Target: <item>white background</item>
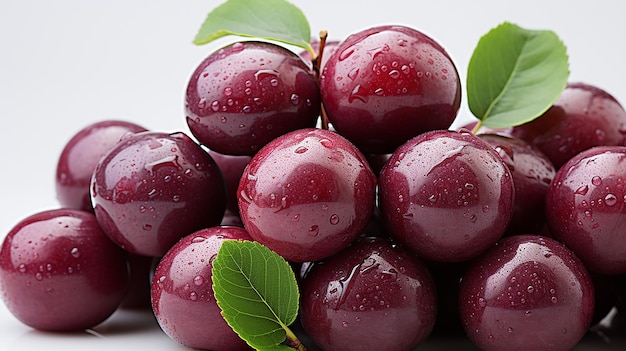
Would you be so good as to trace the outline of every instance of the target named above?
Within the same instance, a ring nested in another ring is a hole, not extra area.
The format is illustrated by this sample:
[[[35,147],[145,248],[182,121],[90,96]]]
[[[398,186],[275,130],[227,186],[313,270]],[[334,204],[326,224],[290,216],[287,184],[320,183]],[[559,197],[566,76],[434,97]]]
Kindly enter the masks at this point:
[[[21,219],[40,210],[55,208],[54,175],[58,155],[71,136],[86,125],[104,119],[126,119],[159,131],[188,131],[183,114],[183,96],[187,80],[197,64],[212,51],[235,38],[227,38],[205,46],[195,46],[191,42],[207,13],[221,1],[210,0],[198,1],[113,0],[103,1],[57,0],[0,0],[0,232],[0,239]],[[555,30],[569,48],[571,81],[582,81],[602,87],[621,101],[626,101],[626,26],[623,1],[550,1],[546,0],[502,1],[437,1],[363,0],[359,1],[319,0],[293,0],[309,19],[313,36],[323,29],[330,31],[329,39],[337,40],[366,27],[384,24],[402,24],[412,26],[429,34],[445,48],[456,63],[463,82],[471,53],[481,35],[503,21],[510,21],[527,28]],[[91,334],[59,335],[36,332],[22,325],[0,303],[0,350],[82,350],[88,347],[92,350],[133,350],[140,346],[156,350],[184,349],[162,334],[149,315],[124,312],[116,315]],[[467,121],[470,115],[463,99],[462,120]]]

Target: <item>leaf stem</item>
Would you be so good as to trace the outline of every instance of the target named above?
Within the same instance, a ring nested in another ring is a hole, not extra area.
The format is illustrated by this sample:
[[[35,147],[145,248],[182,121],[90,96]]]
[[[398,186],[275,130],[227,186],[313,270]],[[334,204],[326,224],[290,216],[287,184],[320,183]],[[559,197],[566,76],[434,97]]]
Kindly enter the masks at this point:
[[[472,134],[476,135],[477,131],[478,132],[482,125],[482,120],[478,120],[478,121],[472,130]]]
[[[290,347],[298,351],[307,351],[306,347],[305,347],[295,334],[287,327],[283,328],[286,332],[287,339],[289,340],[288,343],[289,347]]]

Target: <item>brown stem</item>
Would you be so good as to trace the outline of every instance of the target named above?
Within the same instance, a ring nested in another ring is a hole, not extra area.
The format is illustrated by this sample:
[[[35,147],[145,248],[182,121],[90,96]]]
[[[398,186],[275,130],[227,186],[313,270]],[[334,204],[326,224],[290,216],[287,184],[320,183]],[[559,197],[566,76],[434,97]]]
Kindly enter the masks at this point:
[[[321,30],[319,34],[320,40],[318,48],[318,52],[316,57],[314,60],[314,66],[316,70],[318,77],[320,76],[321,66],[323,54],[328,34],[327,30]],[[321,106],[321,128],[325,130],[329,130],[329,123],[327,115],[323,103]]]
[[[321,30],[319,34],[320,41],[318,47],[318,51],[315,59],[314,60],[314,65],[316,69],[318,76],[319,76],[321,69],[322,59],[325,46],[328,34],[327,30]]]
[[[322,102],[321,107],[320,113],[321,115],[321,129],[328,130],[329,128],[329,122],[324,106]]]

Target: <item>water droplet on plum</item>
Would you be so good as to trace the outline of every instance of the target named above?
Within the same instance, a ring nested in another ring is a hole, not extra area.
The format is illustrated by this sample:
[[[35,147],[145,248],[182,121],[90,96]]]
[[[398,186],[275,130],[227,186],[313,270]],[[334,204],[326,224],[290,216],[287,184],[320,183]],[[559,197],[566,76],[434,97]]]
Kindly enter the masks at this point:
[[[193,281],[194,285],[199,286],[203,284],[204,282],[204,277],[203,277],[199,275],[195,277],[194,277]]]
[[[575,194],[582,195],[586,195],[589,189],[590,188],[586,185],[582,185],[584,186],[580,186],[577,190],[576,188]]]
[[[76,258],[76,259],[80,257],[80,253],[78,248],[75,247],[70,250],[70,255],[75,258]]]
[[[389,72],[389,76],[393,79],[398,79],[400,76],[400,72],[397,70],[392,70]]]
[[[331,140],[327,139],[323,138],[325,139],[320,139],[320,144],[326,148],[331,149],[333,146],[333,142]]]
[[[606,205],[609,206],[614,206],[617,202],[617,196],[614,194],[610,193],[606,195],[604,199]]]
[[[355,101],[355,100],[359,100],[364,103],[368,103],[368,98],[367,94],[359,83],[353,89],[350,94],[348,98],[348,102],[351,103]]]
[[[300,97],[296,94],[295,93],[290,96],[290,100],[293,105],[298,105],[300,102]]]
[[[319,233],[319,227],[318,225],[314,225],[309,228],[309,230],[308,235],[312,237],[316,237]]]
[[[594,186],[598,186],[602,184],[602,178],[599,176],[594,176],[591,181]]]
[[[243,43],[239,42],[235,42],[231,47],[231,51],[234,52],[239,52],[243,50],[244,48],[244,47]]]
[[[484,308],[487,306],[486,300],[482,297],[480,297],[478,301],[479,307]]]

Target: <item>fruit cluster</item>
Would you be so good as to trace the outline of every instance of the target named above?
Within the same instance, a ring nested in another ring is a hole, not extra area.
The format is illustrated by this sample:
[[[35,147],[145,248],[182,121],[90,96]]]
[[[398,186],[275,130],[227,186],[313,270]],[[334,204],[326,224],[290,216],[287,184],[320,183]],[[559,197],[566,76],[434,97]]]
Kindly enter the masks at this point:
[[[223,319],[212,289],[212,264],[224,240],[251,240],[261,243],[293,264],[300,288],[300,324],[311,344],[324,350],[412,350],[437,331],[448,332],[460,329],[482,350],[568,350],[613,307],[621,309],[626,261],[626,145],[626,112],[615,98],[597,87],[582,83],[568,84],[558,100],[535,121],[506,129],[450,130],[461,104],[461,83],[453,60],[435,40],[412,27],[388,25],[363,30],[339,42],[319,42],[320,56],[306,58],[269,41],[239,41],[217,50],[200,63],[189,80],[185,97],[185,115],[190,134],[151,131],[130,122],[109,120],[87,126],[68,142],[59,159],[55,181],[60,208],[23,218],[5,237],[0,253],[0,286],[5,304],[18,320],[39,330],[64,331],[94,327],[121,307],[150,306],[165,334],[188,347],[215,350],[246,350],[248,346]]]

